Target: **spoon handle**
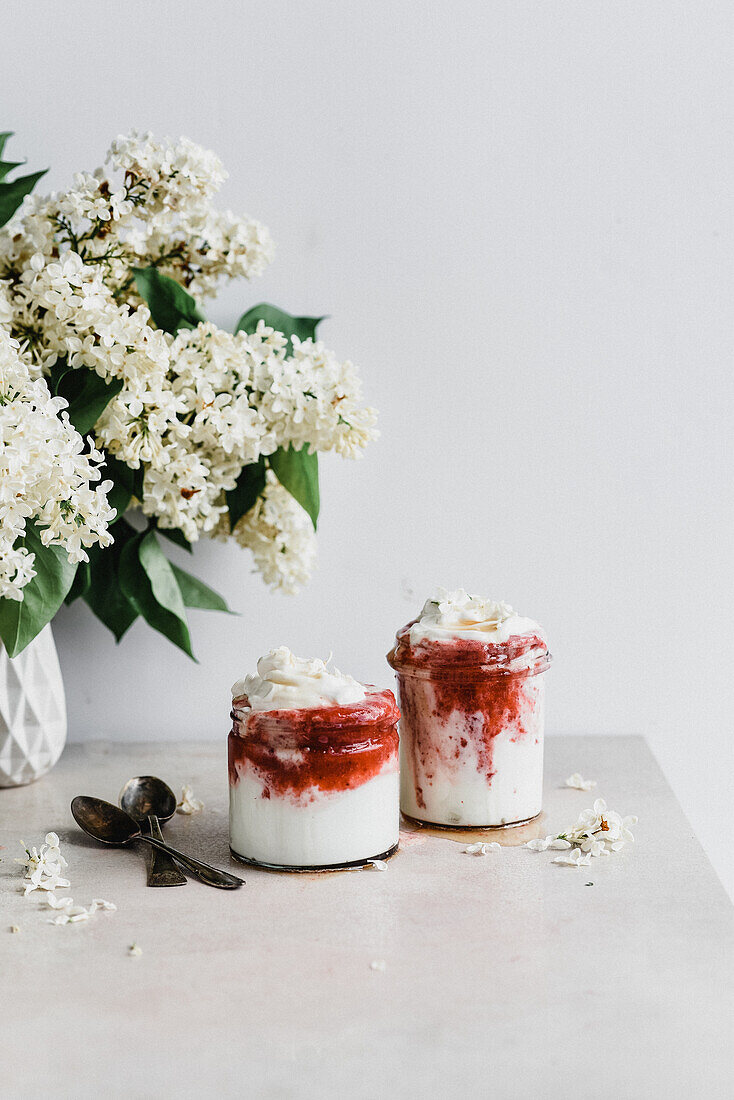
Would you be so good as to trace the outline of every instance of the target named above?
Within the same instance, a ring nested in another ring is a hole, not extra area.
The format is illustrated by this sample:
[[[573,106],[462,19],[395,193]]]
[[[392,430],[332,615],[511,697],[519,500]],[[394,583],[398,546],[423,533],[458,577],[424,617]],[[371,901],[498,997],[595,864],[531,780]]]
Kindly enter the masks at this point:
[[[166,887],[187,884],[187,879],[178,868],[170,855],[153,847],[147,882],[148,887]],[[157,816],[149,815],[147,821],[148,833],[162,842],[163,838]]]
[[[141,834],[140,838],[162,852],[166,852],[170,855],[182,866],[188,870],[207,885],[227,889],[237,888],[245,884],[244,880],[184,854],[162,841],[152,836]]]

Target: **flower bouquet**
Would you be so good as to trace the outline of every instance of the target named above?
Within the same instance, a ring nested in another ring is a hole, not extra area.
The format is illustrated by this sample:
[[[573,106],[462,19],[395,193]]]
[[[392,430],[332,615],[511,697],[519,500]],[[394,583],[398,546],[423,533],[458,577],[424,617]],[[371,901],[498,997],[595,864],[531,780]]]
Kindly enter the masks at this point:
[[[358,373],[350,362],[341,362],[315,338],[319,318],[293,316],[267,304],[247,309],[232,334],[204,320],[199,302],[215,293],[219,280],[260,275],[273,258],[272,238],[260,222],[217,210],[211,203],[226,176],[219,158],[186,139],[171,144],[134,132],[111,143],[104,169],[77,175],[70,189],[41,198],[30,193],[44,172],[7,180],[20,165],[2,159],[9,134],[0,135],[0,461],[0,636],[10,657],[20,652],[65,603],[81,598],[119,640],[139,616],[192,656],[186,607],[228,610],[222,597],[167,559],[161,536],[188,550],[200,537],[233,538],[252,553],[256,568],[270,586],[291,593],[308,579],[315,555],[315,529],[319,508],[318,451],[357,457],[375,435],[375,411],[362,406]]]

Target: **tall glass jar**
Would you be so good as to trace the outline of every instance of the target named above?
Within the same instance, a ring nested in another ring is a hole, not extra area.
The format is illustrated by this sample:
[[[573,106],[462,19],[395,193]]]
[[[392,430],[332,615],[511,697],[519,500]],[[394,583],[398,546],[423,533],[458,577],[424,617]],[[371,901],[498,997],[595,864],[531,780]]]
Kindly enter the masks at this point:
[[[410,624],[401,630],[387,660],[396,671],[401,719],[401,809],[405,815],[423,822],[456,827],[493,827],[521,823],[539,814],[542,804],[544,711],[544,673],[552,660],[544,640],[537,635],[512,637],[506,642],[493,644],[459,638],[410,644]]]
[[[233,727],[229,736],[230,842],[233,855],[239,860],[281,870],[335,869],[360,865],[390,856],[397,848],[399,829],[399,803],[398,710],[393,693],[368,688],[365,700],[355,704],[286,710],[256,711],[249,709],[246,695],[233,701]]]

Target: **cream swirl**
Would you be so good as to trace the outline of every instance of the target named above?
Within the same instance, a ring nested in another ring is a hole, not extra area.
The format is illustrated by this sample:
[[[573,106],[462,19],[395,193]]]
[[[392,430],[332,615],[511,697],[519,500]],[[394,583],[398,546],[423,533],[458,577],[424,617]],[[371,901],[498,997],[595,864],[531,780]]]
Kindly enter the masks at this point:
[[[257,661],[257,675],[247,675],[235,683],[232,688],[233,700],[247,695],[250,709],[257,711],[300,709],[347,705],[361,702],[367,697],[363,686],[351,676],[340,673],[336,668],[328,669],[327,663],[318,658],[302,658],[295,656],[285,645],[272,650]]]
[[[500,644],[515,636],[535,634],[542,638],[544,634],[538,623],[531,619],[518,615],[508,603],[468,595],[462,588],[455,591],[439,588],[435,596],[426,602],[419,618],[410,628],[410,640],[413,645],[426,640],[438,641],[453,638],[472,639],[493,644]]]

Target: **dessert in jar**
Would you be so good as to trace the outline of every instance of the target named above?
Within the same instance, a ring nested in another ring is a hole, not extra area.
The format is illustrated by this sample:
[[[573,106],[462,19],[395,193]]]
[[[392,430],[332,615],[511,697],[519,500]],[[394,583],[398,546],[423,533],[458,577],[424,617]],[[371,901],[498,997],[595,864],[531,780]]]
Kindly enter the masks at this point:
[[[399,828],[399,799],[398,710],[392,691],[380,691],[326,666],[324,660],[298,658],[283,646],[259,659],[256,675],[247,675],[233,686],[232,730],[229,737],[230,844],[233,855],[240,860],[282,870],[338,869],[388,857],[397,849]]]
[[[419,618],[400,629],[388,660],[397,673],[401,753],[401,810],[408,816],[424,822],[457,827],[495,827],[524,822],[540,813],[542,802],[544,708],[544,675],[551,660],[542,628],[532,620],[518,615],[507,604],[440,589],[435,598],[427,601]]]

